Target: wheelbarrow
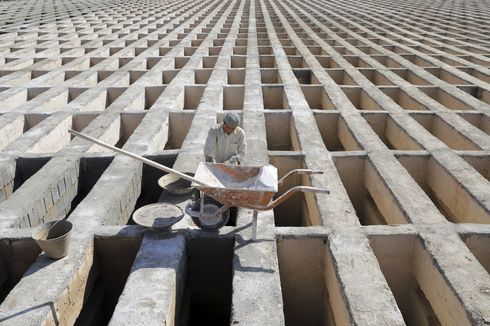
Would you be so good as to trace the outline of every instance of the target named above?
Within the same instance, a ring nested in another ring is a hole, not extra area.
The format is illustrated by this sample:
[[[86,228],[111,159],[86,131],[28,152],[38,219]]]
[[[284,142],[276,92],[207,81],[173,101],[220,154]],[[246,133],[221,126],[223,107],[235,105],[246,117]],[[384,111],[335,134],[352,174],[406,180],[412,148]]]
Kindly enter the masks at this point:
[[[330,193],[328,189],[323,189],[307,186],[294,186],[275,199],[272,198],[277,194],[279,186],[289,177],[296,174],[322,174],[322,171],[305,169],[298,169],[290,171],[278,181],[277,170],[273,165],[258,166],[236,165],[200,162],[194,177],[200,182],[191,184],[201,192],[201,204],[199,210],[192,210],[192,204],[187,205],[186,211],[201,228],[208,229],[218,228],[224,225],[227,218],[227,212],[230,207],[240,207],[253,209],[252,228],[252,239],[256,240],[257,226],[258,210],[271,210],[289,198],[296,192]],[[214,204],[205,203],[205,196],[209,196],[221,204],[221,208]]]
[[[287,178],[294,174],[322,174],[322,171],[303,169],[292,170],[277,181],[277,170],[273,165],[257,166],[234,165],[200,162],[194,177],[170,168],[138,155],[116,147],[76,131],[68,130],[71,134],[101,146],[130,157],[161,170],[191,182],[193,187],[197,188],[201,193],[201,203],[199,211],[192,211],[190,203],[186,208],[186,212],[200,228],[207,230],[215,230],[225,225],[230,207],[240,207],[253,209],[253,218],[252,239],[256,240],[258,210],[270,210],[286,200],[296,192],[306,192],[329,193],[329,189],[323,189],[307,186],[297,186],[290,189],[273,201],[274,196],[278,191],[278,185],[282,184]],[[220,205],[206,203],[204,194],[217,201]]]

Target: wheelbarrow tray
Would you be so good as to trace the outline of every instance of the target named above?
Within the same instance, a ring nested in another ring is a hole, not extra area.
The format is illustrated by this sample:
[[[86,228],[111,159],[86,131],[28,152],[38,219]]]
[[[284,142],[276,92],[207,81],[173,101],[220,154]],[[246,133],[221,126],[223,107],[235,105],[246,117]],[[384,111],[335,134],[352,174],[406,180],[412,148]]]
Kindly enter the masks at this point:
[[[194,177],[208,186],[204,186],[197,184],[192,184],[197,188],[222,204],[234,207],[241,207],[253,209],[263,209],[267,207],[278,190],[277,179],[277,170],[273,165],[259,166],[233,165],[213,163],[207,163],[201,162],[197,169]]]

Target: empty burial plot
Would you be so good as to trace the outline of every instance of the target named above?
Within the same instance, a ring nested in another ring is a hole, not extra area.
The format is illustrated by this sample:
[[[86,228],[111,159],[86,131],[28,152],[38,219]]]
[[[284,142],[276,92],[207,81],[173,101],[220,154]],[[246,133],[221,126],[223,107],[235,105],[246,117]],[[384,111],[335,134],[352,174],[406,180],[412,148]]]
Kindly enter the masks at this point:
[[[24,157],[20,157],[16,159],[15,176],[13,182],[9,187],[11,191],[10,194],[15,191],[22,186],[22,184],[39,171],[52,157],[34,157],[30,158],[28,157],[22,158]]]
[[[408,69],[402,68],[392,68],[391,71],[410,83],[414,85],[432,85],[428,81],[418,76],[414,73]]]
[[[195,84],[207,84],[211,75],[213,71],[213,69],[196,69],[195,71],[194,69],[194,74]]]
[[[458,99],[454,96],[442,90],[437,87],[419,87],[418,89],[434,100],[438,102],[447,108],[451,110],[473,110],[473,108],[469,106],[462,101]]]
[[[331,301],[338,305],[344,306],[343,299],[328,287],[336,284],[335,275],[327,272],[326,261],[327,250],[323,239],[284,239],[277,241],[277,251],[282,294],[283,298],[285,323],[287,325],[316,325],[331,326],[335,325],[334,315],[331,306]]]
[[[223,89],[223,110],[242,110],[243,108],[244,100],[245,86],[224,86]]]
[[[199,105],[200,102],[205,89],[205,86],[185,86],[184,92],[183,96],[184,96],[182,105],[184,110],[196,110]]]
[[[5,238],[0,240],[0,275],[1,273],[0,282],[0,303],[2,303],[6,297],[15,286],[21,279],[30,266],[34,263],[41,251],[36,243],[31,238],[19,239],[9,239]]]
[[[357,84],[347,72],[343,69],[326,69],[327,74],[339,85],[343,85],[358,86]]]
[[[79,174],[78,183],[77,194],[71,203],[71,210],[69,214],[74,210],[77,206],[87,195],[92,189],[95,185],[101,176],[113,160],[113,157],[83,157],[80,161]]]
[[[458,77],[442,68],[436,67],[438,68],[426,68],[425,70],[436,77],[448,83],[458,85],[462,85],[469,84],[469,82],[468,82],[463,79]]]
[[[121,116],[120,135],[119,139],[115,145],[116,147],[121,148],[123,147],[129,138],[133,133],[139,125],[147,113],[122,113]]]
[[[486,179],[490,182],[490,156],[488,155],[462,155],[461,157],[477,171]]]
[[[477,200],[468,192],[454,176],[450,174],[447,170],[431,157],[424,155],[403,155],[401,154],[396,156],[402,165],[406,169],[447,220],[454,223],[490,223],[490,216]]]
[[[267,85],[262,87],[262,96],[264,109],[273,109],[277,110],[284,109],[289,109],[285,93],[284,92],[284,87],[281,85]]]
[[[293,72],[299,83],[308,85],[311,84],[320,84],[319,80],[317,79],[315,75],[311,70],[307,69],[293,69]]]
[[[416,326],[424,325],[429,326],[459,324],[457,325],[469,324],[465,310],[439,271],[435,262],[416,236],[412,235],[371,235],[370,244],[376,256],[383,274],[394,296],[406,324]]]
[[[50,116],[47,114],[37,114],[15,115],[6,114],[4,115],[0,115],[0,150],[6,147],[15,140],[23,134],[30,130],[36,126]]]
[[[169,112],[168,139],[166,143],[164,148],[165,150],[172,149],[180,149],[184,141],[191,126],[194,115],[194,112],[188,111],[190,112]]]
[[[149,87],[145,87],[145,95],[144,108],[145,110],[149,110],[157,100],[163,92],[165,90],[166,86],[153,86]]]
[[[177,314],[176,325],[182,326],[203,325],[230,325],[232,294],[232,271],[234,242],[233,238],[193,238],[186,241],[186,274],[183,278],[182,290],[183,292],[181,301],[176,308]]]
[[[325,145],[329,151],[352,151],[363,150],[362,146],[355,139],[353,134],[347,125],[343,117],[339,113],[333,112],[327,112],[315,111],[314,116],[321,136]]]
[[[324,86],[319,86],[301,85],[301,89],[308,104],[311,109],[316,110],[334,110],[335,108],[330,98],[325,91]]]
[[[279,112],[265,112],[266,133],[267,147],[270,151],[295,151],[301,150],[298,143],[291,113],[286,111],[281,111]]]
[[[159,201],[160,196],[164,190],[158,185],[159,178],[167,174],[160,170],[145,164],[144,163],[143,167],[141,183],[141,190],[136,202],[133,213],[139,208],[146,205],[156,203]],[[144,156],[147,158],[158,163],[171,168],[175,162],[178,152],[170,152],[167,154],[162,155]],[[134,224],[131,218],[128,222],[128,224]]]
[[[402,108],[406,110],[427,110],[427,108],[415,99],[409,95],[403,90],[397,87],[379,87],[379,90],[383,92],[384,94],[388,96]]]
[[[242,69],[240,68],[238,69],[229,69],[227,72],[227,83],[230,84],[239,84],[243,85],[245,81],[245,79],[246,69]]]
[[[490,104],[490,92],[482,88],[477,86],[463,85],[458,85],[457,87],[475,98],[487,104]]]
[[[342,182],[353,205],[361,225],[400,224],[410,223],[409,222],[398,205],[396,200],[386,184],[365,155],[354,155],[350,156],[344,155],[333,155],[332,157]]]
[[[282,79],[281,79],[279,74],[278,69],[260,69],[261,77],[261,83],[264,84],[280,84],[282,83]]]
[[[110,107],[128,88],[126,87],[109,87],[111,88],[107,88],[106,93],[105,102],[103,107],[101,106],[97,107],[97,105],[92,105],[90,111],[102,111],[105,109]],[[150,96],[154,94],[154,89],[152,88],[148,88],[145,93],[146,93]],[[93,104],[101,104],[99,100],[97,102]]]
[[[462,113],[458,113],[458,115],[479,129],[488,135],[490,135],[490,117],[482,113],[470,112],[464,112]]]
[[[342,90],[356,109],[361,110],[383,110],[373,99],[365,90],[360,87],[352,86],[343,86]]]
[[[397,123],[391,117],[388,113],[383,113],[363,113],[362,115],[386,146],[390,149],[399,150],[421,150],[424,148],[417,142]]]
[[[413,118],[428,131],[433,135],[443,142],[449,147],[456,150],[481,150],[481,148],[479,147],[459,132],[452,126],[446,122],[441,118],[435,114],[431,113],[409,113]]]
[[[74,325],[86,326],[107,325],[111,318],[119,298],[123,290],[141,242],[141,237],[134,237],[132,238],[120,238],[116,239],[106,238],[96,238],[94,242],[94,254],[93,261],[84,295],[84,305]]]
[[[274,208],[274,218],[276,226],[315,226],[322,225],[322,222],[314,195],[310,193],[299,192],[294,194],[287,200]],[[278,154],[269,155],[269,162],[278,169],[278,177],[280,178],[291,170],[304,168],[304,161],[303,156],[298,154],[292,155]],[[285,180],[285,182],[279,186],[278,192],[278,196],[295,186],[304,185],[310,186],[311,184],[309,177],[304,175],[294,175]]]
[[[389,86],[394,84],[380,72],[379,72],[374,69],[362,68],[364,69],[359,69],[359,72],[363,74],[369,81],[375,85],[380,86]],[[353,83],[351,84],[345,84],[348,85],[356,85]]]
[[[468,248],[477,259],[479,262],[485,269],[490,274],[490,236],[487,234],[480,234],[482,235],[474,234],[463,234],[460,235],[462,239],[465,243]]]

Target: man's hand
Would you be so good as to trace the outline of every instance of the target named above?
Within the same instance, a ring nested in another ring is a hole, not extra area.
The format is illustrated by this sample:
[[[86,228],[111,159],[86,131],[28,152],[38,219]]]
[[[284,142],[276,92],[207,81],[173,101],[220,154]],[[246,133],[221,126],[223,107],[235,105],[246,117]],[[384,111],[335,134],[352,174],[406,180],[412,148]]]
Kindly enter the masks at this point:
[[[238,160],[236,156],[232,156],[232,157],[228,159],[228,160],[223,163],[227,164],[236,164],[234,165],[238,164]]]

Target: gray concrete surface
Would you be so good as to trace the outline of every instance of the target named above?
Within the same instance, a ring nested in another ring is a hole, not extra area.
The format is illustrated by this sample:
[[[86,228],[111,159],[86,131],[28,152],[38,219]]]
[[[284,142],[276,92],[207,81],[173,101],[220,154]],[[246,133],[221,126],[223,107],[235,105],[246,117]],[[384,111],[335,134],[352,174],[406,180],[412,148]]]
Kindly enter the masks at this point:
[[[192,314],[212,324],[255,325],[313,324],[326,325],[484,325],[490,323],[490,227],[490,52],[488,3],[484,0],[447,2],[266,0],[121,2],[117,0],[39,2],[26,0],[0,2],[0,297],[0,323],[8,325],[138,324],[193,325]],[[155,202],[170,202],[184,208],[191,197],[171,195],[156,185],[162,172],[82,140],[70,137],[70,128],[185,172],[194,172],[201,159],[207,129],[230,111],[239,113],[248,139],[247,165],[274,164],[280,177],[293,168],[320,169],[323,175],[292,177],[278,192],[300,184],[330,189],[331,193],[296,195],[270,212],[259,212],[258,241],[251,242],[251,210],[239,208],[231,223],[214,234],[197,229],[188,215],[168,233],[150,233],[132,223],[131,215],[138,207]],[[33,227],[63,216],[74,224],[69,255],[51,262],[29,237]],[[206,255],[217,263],[207,267]]]

